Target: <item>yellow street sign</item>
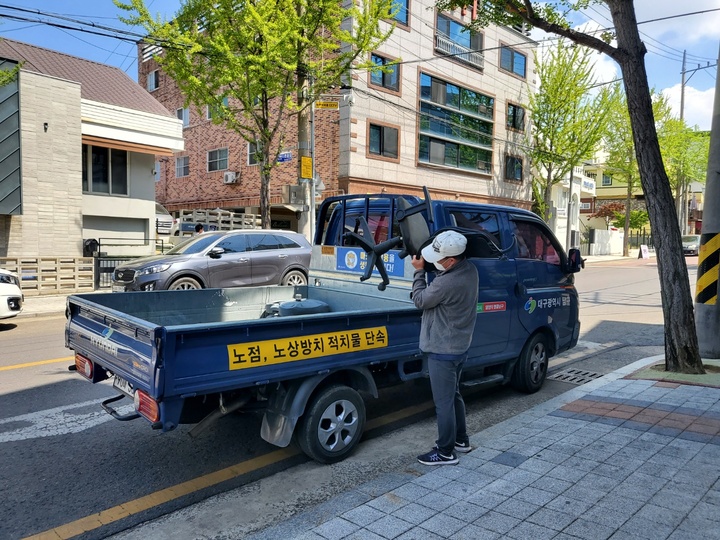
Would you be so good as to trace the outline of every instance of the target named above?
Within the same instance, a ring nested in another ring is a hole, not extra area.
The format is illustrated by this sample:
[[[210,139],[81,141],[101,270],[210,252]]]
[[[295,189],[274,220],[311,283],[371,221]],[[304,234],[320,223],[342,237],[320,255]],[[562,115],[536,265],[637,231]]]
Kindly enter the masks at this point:
[[[313,170],[312,157],[306,156],[301,156],[301,178],[306,179],[313,179]]]
[[[336,101],[316,101],[315,104],[315,108],[317,109],[338,110],[339,108],[339,103]]]

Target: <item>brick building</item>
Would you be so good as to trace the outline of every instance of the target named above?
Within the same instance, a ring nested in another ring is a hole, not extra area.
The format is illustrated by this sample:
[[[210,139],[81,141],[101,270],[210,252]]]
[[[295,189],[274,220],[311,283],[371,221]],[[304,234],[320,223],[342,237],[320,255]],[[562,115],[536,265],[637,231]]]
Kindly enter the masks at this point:
[[[429,0],[399,0],[394,31],[390,37],[369,59],[379,65],[400,61],[383,74],[357,70],[351,76],[352,89],[339,91],[339,110],[315,109],[315,167],[325,187],[323,194],[384,192],[421,194],[426,185],[434,198],[497,203],[529,208],[531,204],[530,164],[525,155],[529,125],[525,112],[528,89],[535,86],[533,59],[534,41],[519,29],[491,26],[474,33],[465,27],[475,16],[471,8],[450,13],[437,12]],[[185,150],[159,164],[156,186],[157,199],[171,211],[186,208],[222,208],[251,212],[259,205],[259,167],[254,164],[253,147],[237,135],[211,123],[207,109],[184,108],[184,98],[175,84],[159,69],[148,48],[141,48],[138,80],[157,99],[184,121]],[[295,229],[303,206],[291,197],[288,187],[297,185],[297,126],[294,118],[287,127],[286,148],[293,159],[277,165],[271,176],[272,224]]]

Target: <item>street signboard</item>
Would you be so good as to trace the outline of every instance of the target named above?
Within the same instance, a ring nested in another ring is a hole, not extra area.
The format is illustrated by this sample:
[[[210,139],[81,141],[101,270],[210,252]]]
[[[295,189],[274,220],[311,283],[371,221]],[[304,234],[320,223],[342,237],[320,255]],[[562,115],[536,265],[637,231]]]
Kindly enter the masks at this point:
[[[312,158],[308,156],[301,156],[301,178],[306,179],[313,179],[313,167]]]
[[[278,156],[277,162],[279,163],[284,162],[290,161],[292,158],[292,152],[288,151],[284,151],[286,152],[281,152]]]
[[[316,101],[315,104],[315,109],[337,110],[339,109],[339,103],[336,101]]]

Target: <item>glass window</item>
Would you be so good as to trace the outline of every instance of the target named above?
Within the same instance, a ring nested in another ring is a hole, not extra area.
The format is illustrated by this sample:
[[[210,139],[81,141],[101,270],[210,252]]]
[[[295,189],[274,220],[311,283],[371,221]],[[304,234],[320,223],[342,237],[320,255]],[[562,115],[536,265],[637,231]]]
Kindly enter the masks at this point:
[[[521,258],[539,260],[555,266],[560,266],[561,262],[559,254],[559,248],[546,232],[537,224],[531,222],[519,221],[511,221],[513,227],[518,249],[517,257]]]
[[[242,253],[248,250],[246,236],[242,234],[232,234],[228,235],[219,242],[215,247],[220,247],[224,249],[226,253]]]
[[[526,78],[526,56],[506,46],[502,46],[501,50],[500,67],[504,70],[514,73],[522,78]]]
[[[522,181],[523,177],[523,162],[521,158],[515,156],[507,155],[505,157],[505,179],[507,180]]]
[[[507,128],[519,131],[524,131],[524,123],[525,109],[517,105],[509,103],[507,111]]]
[[[181,120],[182,120],[183,123],[183,127],[188,127],[190,122],[190,113],[189,108],[178,108],[176,111],[176,117]]]
[[[601,185],[604,186],[611,186],[612,184],[612,177],[606,174],[603,174],[602,178],[602,182]]]
[[[370,124],[369,131],[369,154],[377,155],[394,159],[398,157],[398,129],[386,126]]]
[[[207,119],[209,120],[216,116],[222,116],[224,108],[227,108],[229,105],[229,100],[227,96],[222,98],[220,105],[207,105]]]
[[[148,91],[152,91],[156,90],[159,86],[159,70],[154,70],[149,73],[147,77],[146,83],[146,87]]]
[[[228,151],[227,147],[222,149],[213,150],[208,152],[208,172],[223,170],[228,168]]]
[[[442,35],[463,48],[474,51],[480,51],[482,48],[482,34],[474,31],[468,28],[462,24],[442,14],[438,14],[437,21],[437,31]]]
[[[447,141],[437,139],[421,134],[419,148],[419,161],[424,162],[448,166],[481,173],[491,173],[492,154],[491,151],[462,144],[458,144]]]
[[[83,145],[82,150],[83,161],[82,166],[82,186],[84,192],[100,194],[125,195],[129,194],[128,179],[128,156],[127,151],[88,145]]]
[[[252,234],[247,237],[248,246],[251,251],[263,251],[280,249],[281,247],[274,235],[270,234]]]
[[[408,25],[409,17],[409,0],[394,0],[392,11],[396,12],[394,18],[398,22],[404,25]]]
[[[493,241],[499,245],[499,231],[498,218],[494,213],[451,210],[450,214],[454,219],[457,226],[463,228],[482,231],[492,236]]]
[[[260,163],[260,160],[258,154],[258,147],[256,143],[248,143],[248,165],[256,165]]]
[[[385,66],[384,71],[378,70],[371,71],[370,80],[371,84],[392,90],[397,91],[399,90],[399,68],[398,64],[392,65],[390,60],[381,56],[372,53],[371,58],[372,63],[378,66]]]
[[[293,249],[302,247],[298,243],[291,239],[283,235],[277,235],[276,233],[275,238],[279,248],[282,249]]]
[[[177,178],[189,176],[190,169],[189,164],[189,156],[181,156],[176,158],[175,175]]]

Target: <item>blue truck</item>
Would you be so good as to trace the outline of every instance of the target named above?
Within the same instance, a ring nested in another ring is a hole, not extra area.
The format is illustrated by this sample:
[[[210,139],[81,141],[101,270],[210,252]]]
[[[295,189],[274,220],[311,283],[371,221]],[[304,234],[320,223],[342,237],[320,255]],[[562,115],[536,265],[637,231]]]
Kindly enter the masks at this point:
[[[437,233],[451,227],[468,236],[468,257],[478,269],[480,280],[476,327],[462,385],[510,384],[522,392],[537,392],[544,382],[550,357],[576,345],[580,328],[574,275],[583,265],[577,249],[566,254],[544,222],[531,212],[511,207],[451,201],[431,201],[426,190],[424,199],[413,196],[360,195],[329,198],[319,208],[309,284],[297,287],[261,287],[71,295],[67,301],[66,346],[75,352],[74,370],[95,384],[109,379],[118,394],[100,405],[118,420],[145,419],[155,429],[169,431],[183,423],[194,424],[191,435],[231,411],[261,408],[264,412],[260,436],[281,448],[294,441],[309,457],[324,464],[343,460],[360,441],[365,421],[365,399],[378,396],[378,388],[426,377],[426,365],[417,348],[421,314],[409,297],[413,271],[409,258]],[[130,413],[116,406],[129,398],[135,405]]]

